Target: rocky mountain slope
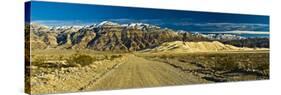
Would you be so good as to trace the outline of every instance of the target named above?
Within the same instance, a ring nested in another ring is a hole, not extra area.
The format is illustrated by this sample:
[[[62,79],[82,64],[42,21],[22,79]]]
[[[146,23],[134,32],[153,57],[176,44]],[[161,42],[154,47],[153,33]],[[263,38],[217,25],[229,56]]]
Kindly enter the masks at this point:
[[[153,25],[141,23],[119,24],[114,22],[104,21],[99,24],[95,24],[90,26],[78,27],[49,27],[37,24],[33,24],[27,25],[27,32],[26,36],[29,36],[30,38],[31,49],[46,49],[50,48],[69,49],[86,49],[84,48],[102,51],[135,51],[155,47],[165,42],[180,41],[184,40],[185,41],[204,41],[209,39],[203,37],[199,35],[193,35],[192,33],[184,32],[179,32],[169,29],[165,28],[161,28]]]

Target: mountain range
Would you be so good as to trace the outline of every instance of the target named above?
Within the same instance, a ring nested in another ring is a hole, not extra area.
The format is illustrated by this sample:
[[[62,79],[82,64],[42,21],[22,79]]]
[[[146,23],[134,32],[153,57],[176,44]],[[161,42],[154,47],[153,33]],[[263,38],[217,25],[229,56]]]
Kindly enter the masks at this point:
[[[48,49],[52,48],[61,49],[91,49],[99,51],[136,51],[148,49],[156,47],[166,42],[181,41],[188,42],[209,41],[213,41],[213,39],[197,33],[193,33],[185,31],[179,30],[181,31],[177,31],[167,28],[162,28],[158,26],[142,23],[137,23],[121,24],[108,21],[104,21],[100,23],[87,26],[72,26],[54,27],[50,27],[34,23],[26,25],[26,37],[29,41],[31,45],[30,46],[31,49]]]
[[[135,51],[155,47],[165,42],[178,41],[183,41],[181,40],[190,41],[194,41],[209,40],[199,35],[194,35],[190,33],[186,32],[178,32],[171,29],[165,28],[160,28],[160,27],[148,24],[140,23],[120,24],[112,22],[106,21],[101,22],[101,23],[88,26],[80,27],[54,27],[50,28],[46,26],[32,23],[32,24],[26,26],[27,30],[26,36],[29,36],[30,38],[31,49],[45,49],[49,48],[72,49],[86,49],[84,48],[102,51],[110,50],[111,51]]]

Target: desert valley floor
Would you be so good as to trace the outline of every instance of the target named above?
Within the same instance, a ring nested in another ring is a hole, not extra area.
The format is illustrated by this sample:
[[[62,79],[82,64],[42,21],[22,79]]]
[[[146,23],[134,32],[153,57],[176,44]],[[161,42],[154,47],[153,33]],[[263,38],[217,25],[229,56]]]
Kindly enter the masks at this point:
[[[72,66],[69,64],[65,63],[65,59],[70,56],[74,55],[77,51],[71,50],[41,50],[33,52],[34,62],[29,68],[31,69],[31,76],[30,80],[31,84],[31,90],[33,94],[40,93],[50,93],[72,91],[72,92],[79,91],[104,90],[127,88],[133,88],[150,87],[175,85],[194,84],[205,83],[222,82],[233,81],[252,80],[269,79],[269,54],[268,50],[235,51],[207,52],[176,53],[172,52],[158,53],[137,52],[131,53],[112,53],[87,50],[79,51],[80,54],[88,54],[96,59],[93,63],[82,66]],[[44,63],[36,63],[36,61],[42,61],[42,56],[46,57]]]

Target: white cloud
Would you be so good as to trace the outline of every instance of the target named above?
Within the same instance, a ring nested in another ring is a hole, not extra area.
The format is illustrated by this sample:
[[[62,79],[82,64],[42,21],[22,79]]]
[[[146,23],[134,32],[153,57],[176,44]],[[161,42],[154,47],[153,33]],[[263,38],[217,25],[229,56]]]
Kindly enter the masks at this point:
[[[225,33],[238,34],[269,34],[267,35],[271,34],[267,31],[217,31],[215,32],[207,32],[210,33]]]

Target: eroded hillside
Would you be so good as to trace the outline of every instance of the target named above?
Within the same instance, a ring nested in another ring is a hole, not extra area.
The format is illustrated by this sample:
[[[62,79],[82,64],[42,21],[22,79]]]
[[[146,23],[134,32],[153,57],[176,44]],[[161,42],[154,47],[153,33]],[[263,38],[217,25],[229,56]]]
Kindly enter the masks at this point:
[[[113,51],[133,51],[140,50],[157,46],[164,42],[179,41],[204,41],[209,39],[203,37],[199,35],[195,35],[188,33],[177,32],[173,30],[165,28],[161,28],[157,26],[147,24],[139,23],[124,24],[120,25],[121,24],[105,21],[97,25],[94,25],[82,27],[73,27],[53,28],[49,28],[49,27],[37,24],[32,24],[26,27],[30,28],[30,31],[30,37],[32,49],[43,49],[52,48],[75,49],[82,49],[86,48],[91,49],[102,51],[108,50]]]

